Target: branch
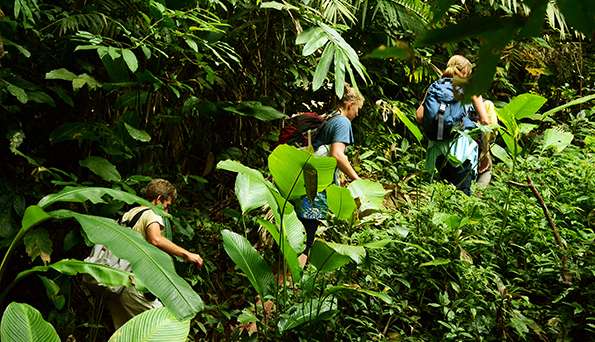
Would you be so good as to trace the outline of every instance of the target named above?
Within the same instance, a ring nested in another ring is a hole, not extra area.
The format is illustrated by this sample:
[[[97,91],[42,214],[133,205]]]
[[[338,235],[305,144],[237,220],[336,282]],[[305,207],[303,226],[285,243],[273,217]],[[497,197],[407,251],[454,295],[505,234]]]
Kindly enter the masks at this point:
[[[553,219],[541,195],[535,186],[530,176],[527,176],[528,185],[520,184],[522,186],[528,186],[531,190],[538,201],[551,228],[556,242],[562,254],[561,258],[562,266],[562,279],[565,284],[571,284],[572,277],[568,271],[567,264],[567,247],[565,243],[560,236],[559,231],[554,220]]]

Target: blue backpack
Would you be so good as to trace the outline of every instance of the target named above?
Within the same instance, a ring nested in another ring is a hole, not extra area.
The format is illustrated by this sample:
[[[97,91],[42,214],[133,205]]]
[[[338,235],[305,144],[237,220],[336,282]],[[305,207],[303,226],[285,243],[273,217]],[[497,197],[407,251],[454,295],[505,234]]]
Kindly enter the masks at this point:
[[[476,127],[474,123],[468,118],[466,106],[456,99],[455,91],[463,91],[453,87],[452,78],[443,77],[430,85],[423,103],[424,110],[423,129],[428,139],[437,141],[450,140],[453,136],[453,128],[458,125],[464,129],[468,129]]]

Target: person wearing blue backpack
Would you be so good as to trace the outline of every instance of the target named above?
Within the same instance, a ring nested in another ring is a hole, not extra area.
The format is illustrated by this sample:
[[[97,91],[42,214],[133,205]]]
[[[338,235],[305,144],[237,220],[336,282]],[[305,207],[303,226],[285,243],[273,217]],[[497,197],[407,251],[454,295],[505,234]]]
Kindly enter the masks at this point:
[[[448,61],[446,70],[442,73],[442,77],[430,85],[422,102],[416,112],[416,120],[423,126],[423,130],[430,143],[429,148],[438,142],[448,142],[448,155],[439,156],[435,161],[441,178],[453,184],[460,190],[470,196],[471,190],[471,182],[475,178],[479,157],[479,145],[467,135],[457,132],[475,128],[476,124],[472,119],[470,113],[476,112],[480,124],[489,124],[488,114],[481,96],[471,96],[471,103],[467,104],[463,103],[463,84],[470,78],[473,66],[468,59],[460,55],[454,55]],[[452,156],[458,161],[455,166],[450,162]]]
[[[334,182],[339,185],[339,170],[352,181],[360,178],[354,169],[345,153],[348,146],[354,143],[351,121],[356,118],[364,102],[364,98],[358,89],[345,84],[344,94],[337,107],[328,117],[317,131],[312,145],[316,155],[334,157],[337,163]],[[305,264],[309,251],[313,244],[320,221],[326,219],[328,208],[326,192],[317,193],[312,200],[305,195],[296,202],[296,212],[306,231],[306,247],[300,258],[300,264]]]

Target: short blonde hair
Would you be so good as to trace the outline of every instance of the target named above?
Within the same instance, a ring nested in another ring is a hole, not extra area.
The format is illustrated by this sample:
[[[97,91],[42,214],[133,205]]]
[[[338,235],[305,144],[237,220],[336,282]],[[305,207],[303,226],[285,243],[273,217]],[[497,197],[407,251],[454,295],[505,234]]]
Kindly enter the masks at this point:
[[[145,189],[145,194],[146,198],[150,201],[156,200],[160,195],[164,199],[176,200],[177,195],[177,191],[174,185],[168,181],[164,179],[152,179],[149,183]]]
[[[444,71],[442,75],[444,77],[453,77],[468,78],[471,74],[473,65],[468,59],[461,55],[454,55],[448,60],[447,67]]]
[[[363,95],[359,92],[359,90],[350,86],[346,83],[345,85],[344,92],[343,96],[340,101],[339,104],[340,107],[344,108],[346,107],[348,103],[352,102],[357,104],[360,109],[362,107],[364,103],[364,99]]]

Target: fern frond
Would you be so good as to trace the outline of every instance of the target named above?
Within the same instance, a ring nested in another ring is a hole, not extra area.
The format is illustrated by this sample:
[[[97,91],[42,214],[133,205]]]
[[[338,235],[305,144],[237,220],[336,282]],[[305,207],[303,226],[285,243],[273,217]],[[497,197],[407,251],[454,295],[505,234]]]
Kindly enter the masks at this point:
[[[107,26],[107,17],[102,13],[83,13],[79,14],[74,14],[64,18],[60,19],[53,24],[57,25],[58,35],[64,35],[68,33],[73,33],[81,30],[88,31],[93,33],[97,33],[102,32],[103,28]]]

